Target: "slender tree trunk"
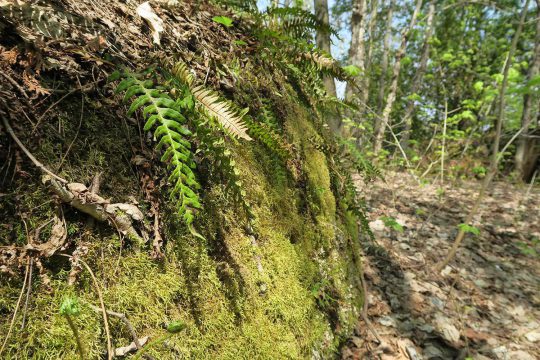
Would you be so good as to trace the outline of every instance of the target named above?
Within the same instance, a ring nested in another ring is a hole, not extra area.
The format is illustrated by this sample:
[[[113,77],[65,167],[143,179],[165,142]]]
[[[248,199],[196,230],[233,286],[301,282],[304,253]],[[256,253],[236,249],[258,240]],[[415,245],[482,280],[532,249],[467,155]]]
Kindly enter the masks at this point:
[[[470,225],[479,209],[485,194],[493,179],[497,172],[499,160],[500,160],[499,151],[500,141],[504,119],[506,89],[508,81],[508,75],[519,37],[520,37],[530,0],[526,0],[523,8],[521,12],[519,23],[515,34],[512,40],[507,58],[503,71],[503,79],[499,93],[499,101],[496,122],[496,129],[489,169],[472,208],[465,220],[465,224]],[[443,261],[436,265],[435,269],[438,274],[454,257],[465,235],[465,231],[460,229],[449,252]]]
[[[329,24],[329,19],[328,0],[314,0],[315,14],[320,21],[326,24]],[[331,41],[330,34],[324,32],[318,31],[316,34],[316,44],[318,48],[326,52],[331,55]],[[332,96],[336,96],[336,88],[334,80],[332,77],[326,77],[324,81],[326,90],[328,94]]]
[[[315,15],[322,23],[329,24],[329,19],[328,0],[314,0]],[[331,55],[331,41],[330,34],[321,31],[317,31],[316,36],[316,43],[317,47]],[[337,95],[335,82],[333,77],[329,76],[325,76],[323,79],[325,88],[328,95],[336,97]],[[339,133],[340,125],[340,121],[338,117],[330,116],[332,117],[328,117],[328,124],[334,133]]]
[[[376,130],[374,142],[374,152],[377,153],[381,150],[382,144],[384,137],[385,129],[389,121],[390,114],[395,100],[397,91],[399,76],[401,68],[401,61],[404,57],[407,43],[411,32],[415,25],[418,14],[422,5],[422,0],[417,0],[415,8],[408,27],[403,32],[400,46],[396,55],[392,75],[391,83],[385,106],[381,118],[380,123]]]
[[[379,88],[378,103],[378,113],[381,113],[383,109],[386,86],[386,80],[388,71],[389,61],[390,42],[392,37],[392,31],[393,13],[395,5],[395,0],[390,0],[389,5],[386,22],[384,41],[383,48],[381,63],[381,72]],[[379,126],[380,128],[380,120],[377,118],[375,121],[375,131],[376,133]]]
[[[361,72],[358,91],[362,93],[367,91],[364,86],[365,82],[365,43],[364,39],[365,31],[365,26],[366,0],[353,0],[353,4],[351,20],[351,43],[349,51],[349,57],[351,64],[357,66]],[[345,98],[350,101],[355,91],[351,84],[347,84],[345,94]],[[355,94],[360,97],[362,94]]]
[[[412,83],[410,91],[411,95],[417,93],[420,87],[427,64],[430,48],[430,41],[434,31],[434,20],[436,7],[435,3],[430,3],[429,10],[427,18],[426,31],[420,62]],[[408,100],[408,102],[403,119],[405,125],[402,135],[401,144],[403,149],[407,150],[412,128],[412,117],[415,106],[415,100]]]
[[[531,139],[527,137],[532,121],[532,111],[533,97],[529,94],[525,94],[523,98],[523,109],[521,119],[521,128],[524,128],[522,135],[518,140],[515,157],[515,165],[516,171],[523,180],[527,182],[529,175],[529,166],[525,166],[529,161],[528,156],[531,152],[528,150],[534,143]],[[540,21],[536,20],[536,25],[535,48],[527,76],[527,82],[536,77],[540,70]],[[537,17],[540,17],[540,0],[537,0]]]
[[[370,18],[368,26],[367,31],[369,38],[366,48],[365,63],[365,74],[364,79],[365,91],[361,92],[360,102],[361,106],[367,106],[368,102],[370,85],[370,79],[369,74],[371,66],[371,57],[373,53],[374,39],[373,30],[376,23],[377,15],[378,4],[378,0],[372,0],[370,6],[371,4],[371,9]]]

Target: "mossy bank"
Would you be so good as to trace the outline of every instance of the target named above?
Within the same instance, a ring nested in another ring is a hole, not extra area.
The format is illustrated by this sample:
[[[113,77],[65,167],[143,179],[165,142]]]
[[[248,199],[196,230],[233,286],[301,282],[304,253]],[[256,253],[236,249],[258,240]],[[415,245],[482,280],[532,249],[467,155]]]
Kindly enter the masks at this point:
[[[9,359],[78,359],[75,337],[59,308],[66,296],[79,299],[81,311],[73,320],[89,359],[106,358],[107,341],[101,313],[91,306],[100,307],[95,285],[87,269],[73,269],[69,259],[60,254],[76,254],[93,269],[107,310],[125,314],[140,339],[149,335],[150,341],[162,337],[171,321],[183,321],[187,326],[183,331],[148,349],[147,354],[157,359],[270,359],[331,358],[355,326],[362,303],[359,237],[357,221],[351,212],[338,165],[324,146],[333,142],[324,122],[324,113],[314,105],[297,81],[278,68],[271,69],[241,49],[228,58],[224,56],[242,31],[225,29],[210,18],[227,13],[218,7],[182,4],[175,10],[157,8],[160,16],[190,19],[173,27],[179,32],[190,30],[185,44],[180,40],[171,51],[183,58],[202,80],[240,107],[250,107],[249,117],[275,128],[290,147],[291,158],[283,160],[261,141],[228,143],[255,220],[247,224],[245,211],[228,195],[226,183],[204,160],[197,163],[202,205],[194,224],[205,240],[194,236],[187,230],[167,196],[167,177],[151,138],[141,131],[141,117],[127,118],[125,108],[111,90],[115,86],[100,81],[100,66],[109,72],[120,60],[86,52],[55,53],[55,43],[42,53],[48,60],[70,55],[78,70],[57,65],[34,75],[42,89],[61,89],[48,95],[38,94],[30,101],[34,108],[23,102],[12,107],[10,117],[16,132],[36,158],[65,178],[88,185],[100,174],[99,191],[102,197],[137,205],[146,216],[144,222],[152,228],[156,224],[153,206],[159,204],[157,229],[163,238],[163,257],[153,256],[151,243],[139,244],[120,235],[111,224],[97,222],[68,205],[62,205],[41,182],[39,170],[24,157],[4,132],[0,138],[2,169],[0,208],[0,246],[23,247],[33,235],[36,242],[46,241],[53,230],[49,220],[55,215],[64,218],[68,239],[59,253],[32,263],[33,274],[28,291],[24,294],[2,357]],[[0,333],[7,334],[19,298],[28,260],[16,269],[0,273]],[[1,52],[17,51],[16,61],[9,63],[4,55],[1,66],[15,78],[23,72],[22,59],[28,56],[26,40],[14,34],[1,40]],[[134,12],[136,5],[112,2],[100,10],[104,19],[121,27],[124,23],[144,29],[142,21],[110,14]],[[134,338],[122,320],[108,316],[113,348],[128,346]],[[139,68],[148,64],[147,58],[159,53],[147,46],[152,37],[144,33],[143,45],[130,43],[129,33],[123,46],[137,52],[138,59],[130,58]],[[80,1],[76,6],[68,3],[62,11],[81,12],[92,2]],[[34,125],[23,118],[21,108],[28,113]],[[68,92],[81,84],[83,91]],[[18,91],[6,85],[6,91]],[[236,66],[241,70],[226,72]]]

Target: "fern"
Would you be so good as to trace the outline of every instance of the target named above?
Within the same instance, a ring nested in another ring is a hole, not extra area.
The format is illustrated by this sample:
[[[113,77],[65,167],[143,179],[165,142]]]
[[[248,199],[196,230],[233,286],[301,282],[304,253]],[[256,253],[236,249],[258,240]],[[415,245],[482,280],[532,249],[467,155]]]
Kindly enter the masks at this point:
[[[330,34],[339,37],[337,31],[327,24],[323,22],[310,12],[298,7],[269,7],[263,15],[265,16],[267,23],[279,23],[280,25],[279,30],[290,36],[298,38],[302,38],[308,36],[310,31],[315,31]]]
[[[189,87],[201,110],[208,116],[217,120],[224,130],[233,137],[240,138],[250,141],[251,137],[247,133],[247,128],[242,119],[243,115],[235,111],[230,103],[224,100],[221,100],[217,94],[211,90],[207,89],[203,85],[194,86],[194,79],[184,63],[180,61],[174,66],[173,73],[176,77]]]
[[[365,181],[371,181],[377,178],[384,180],[382,173],[372,162],[365,158],[363,154],[358,150],[355,143],[349,140],[339,137],[338,136],[337,140],[340,145],[342,145],[344,151],[346,155],[346,159],[351,163],[353,168],[363,177]]]
[[[191,145],[188,140],[192,134],[184,125],[186,121],[185,117],[180,113],[178,104],[162,89],[156,88],[153,80],[141,78],[140,75],[124,72],[117,75],[123,79],[116,89],[116,93],[125,92],[124,101],[128,101],[135,96],[127,113],[131,114],[143,107],[143,116],[147,119],[143,129],[148,132],[153,128],[154,137],[159,140],[156,149],[164,149],[161,161],[167,164],[170,174],[168,179],[171,184],[170,198],[176,202],[178,212],[192,233],[196,233],[192,226],[195,210],[201,208],[199,198],[196,192],[200,187],[193,171],[195,167],[191,150]]]
[[[247,116],[245,119],[247,125],[249,129],[249,133],[254,137],[261,142],[268,148],[278,155],[281,159],[286,160],[291,157],[291,146],[283,140],[281,135],[277,133],[268,125],[264,123],[257,122]]]

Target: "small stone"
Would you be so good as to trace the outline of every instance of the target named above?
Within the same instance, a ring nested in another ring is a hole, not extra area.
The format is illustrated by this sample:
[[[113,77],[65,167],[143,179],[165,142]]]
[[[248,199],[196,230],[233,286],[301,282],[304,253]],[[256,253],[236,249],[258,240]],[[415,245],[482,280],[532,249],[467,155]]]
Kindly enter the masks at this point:
[[[540,340],[540,331],[536,330],[537,331],[532,331],[525,334],[526,339],[531,342],[536,342]]]
[[[534,357],[528,353],[522,350],[517,350],[519,351],[513,351],[508,354],[508,359],[511,360],[535,360],[535,357]]]

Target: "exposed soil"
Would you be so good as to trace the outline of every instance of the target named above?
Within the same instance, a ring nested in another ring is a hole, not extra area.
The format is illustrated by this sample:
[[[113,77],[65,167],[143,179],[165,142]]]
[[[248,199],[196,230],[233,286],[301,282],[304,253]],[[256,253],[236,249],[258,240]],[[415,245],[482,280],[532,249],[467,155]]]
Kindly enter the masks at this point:
[[[367,203],[371,208],[370,226],[375,234],[375,243],[365,244],[365,277],[369,292],[368,316],[384,344],[379,344],[363,320],[359,322],[356,332],[342,352],[342,359],[374,358],[379,359],[505,359],[525,360],[540,358],[540,269],[538,240],[540,236],[540,192],[538,187],[530,189],[496,182],[483,202],[481,214],[473,225],[480,230],[479,235],[468,233],[454,260],[438,275],[433,269],[435,264],[444,258],[476,195],[481,182],[472,180],[453,184],[420,186],[412,177],[402,173],[386,175],[386,181],[360,186],[366,188]],[[386,226],[383,220],[384,216],[395,218],[403,227],[403,231]]]

